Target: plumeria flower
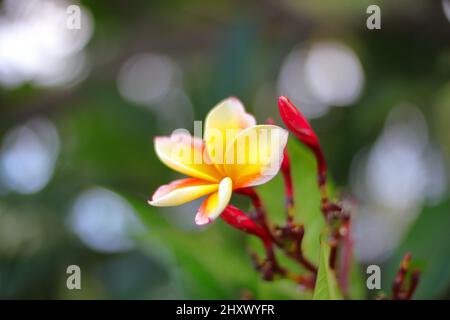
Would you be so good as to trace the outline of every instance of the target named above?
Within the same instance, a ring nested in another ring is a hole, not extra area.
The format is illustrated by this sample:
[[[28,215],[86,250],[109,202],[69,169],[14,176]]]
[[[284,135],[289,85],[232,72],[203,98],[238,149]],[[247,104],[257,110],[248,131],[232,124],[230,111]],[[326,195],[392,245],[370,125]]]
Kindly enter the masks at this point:
[[[171,136],[155,138],[154,142],[156,154],[163,163],[172,169],[189,177],[173,181],[158,188],[149,201],[150,205],[161,207],[180,205],[207,195],[194,218],[197,225],[204,225],[209,223],[219,216],[229,204],[233,190],[255,186],[265,183],[274,177],[280,168],[283,157],[283,151],[286,145],[288,137],[288,131],[274,125],[257,125],[254,117],[246,112],[243,105],[237,98],[231,97],[221,102],[210,111],[205,120],[203,140],[184,132],[174,132]]]

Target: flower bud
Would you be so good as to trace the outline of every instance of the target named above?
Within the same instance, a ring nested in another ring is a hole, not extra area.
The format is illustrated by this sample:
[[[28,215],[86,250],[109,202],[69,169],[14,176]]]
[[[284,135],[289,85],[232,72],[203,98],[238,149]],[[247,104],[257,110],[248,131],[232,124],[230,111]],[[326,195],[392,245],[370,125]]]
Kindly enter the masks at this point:
[[[257,236],[266,244],[270,244],[271,240],[270,236],[263,228],[258,225],[249,217],[243,212],[239,209],[229,204],[222,213],[220,217],[226,222],[237,229],[253,235]]]
[[[278,104],[280,115],[287,128],[305,145],[315,154],[318,167],[318,182],[320,186],[324,186],[326,182],[326,165],[325,161],[318,137],[305,117],[287,97],[280,96],[278,100]]]

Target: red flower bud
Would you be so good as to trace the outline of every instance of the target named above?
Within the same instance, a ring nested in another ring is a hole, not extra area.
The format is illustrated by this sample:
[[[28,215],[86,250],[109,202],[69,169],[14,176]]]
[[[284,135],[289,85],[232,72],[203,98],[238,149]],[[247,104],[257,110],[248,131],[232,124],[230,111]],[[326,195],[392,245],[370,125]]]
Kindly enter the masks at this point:
[[[263,241],[265,245],[270,245],[271,241],[270,235],[261,227],[257,225],[254,221],[243,212],[237,208],[229,204],[225,209],[220,216],[223,220],[229,224],[237,229],[245,232],[259,237]]]
[[[311,149],[315,156],[318,166],[318,181],[320,186],[324,185],[326,181],[326,165],[325,161],[318,137],[305,117],[287,97],[280,96],[278,100],[278,104],[280,115],[287,128],[304,144]]]
[[[319,144],[317,136],[304,116],[288,98],[283,96],[279,96],[278,103],[280,115],[283,121],[290,131],[303,143],[311,147],[315,147]]]

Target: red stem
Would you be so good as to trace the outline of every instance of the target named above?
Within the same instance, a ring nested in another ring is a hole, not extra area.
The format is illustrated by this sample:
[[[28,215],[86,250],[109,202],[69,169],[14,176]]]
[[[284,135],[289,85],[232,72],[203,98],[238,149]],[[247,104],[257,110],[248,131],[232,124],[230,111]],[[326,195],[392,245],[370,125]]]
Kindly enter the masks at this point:
[[[287,225],[292,224],[294,217],[294,192],[291,171],[290,158],[286,147],[283,154],[283,160],[281,166],[281,171],[283,178],[285,189],[285,198],[287,213]]]
[[[411,253],[406,253],[401,262],[400,267],[393,284],[392,291],[392,299],[394,300],[398,300],[404,298],[402,294],[403,289],[405,280],[405,276],[409,267],[411,259]]]
[[[259,196],[253,188],[243,188],[235,190],[236,193],[247,196],[252,203],[252,205],[255,209],[255,220],[265,231],[270,237],[273,242],[277,243],[278,240],[273,234],[268,223],[267,218],[266,211],[261,200]]]
[[[295,232],[296,234],[295,245],[294,256],[304,267],[310,271],[315,274],[317,273],[317,267],[314,265],[304,256],[302,248],[302,243],[304,235],[304,227],[303,225],[298,228],[299,229]]]
[[[415,270],[412,274],[411,277],[411,281],[409,289],[407,292],[406,297],[406,299],[411,300],[414,293],[418,285],[418,284],[420,277],[420,272],[419,270]]]
[[[295,250],[291,251],[286,249],[283,242],[273,234],[267,222],[266,213],[265,209],[259,196],[257,192],[252,188],[245,188],[236,190],[237,193],[244,195],[249,197],[257,213],[256,221],[265,231],[270,236],[273,243],[282,250],[290,257],[298,262],[306,268],[315,274],[317,273],[317,267],[305,257],[302,251],[301,246],[304,231],[297,233],[292,231],[294,226],[287,226],[285,230],[295,242],[296,245]]]
[[[262,240],[267,258],[265,262],[261,264],[257,260],[256,255],[252,255],[258,270],[263,274],[264,279],[268,280],[272,280],[275,273],[284,276],[288,276],[287,270],[280,266],[277,261],[273,247],[272,237],[268,234],[266,230],[257,224],[239,209],[229,204],[222,213],[220,217],[226,222],[237,229],[257,236]]]
[[[344,225],[344,234],[342,240],[342,247],[341,258],[339,268],[339,277],[340,286],[342,290],[344,296],[348,296],[348,291],[349,279],[352,265],[353,249],[353,241],[351,237],[351,221],[349,218]]]
[[[290,158],[286,147],[283,152],[283,158],[280,170],[282,174],[284,183],[285,191],[285,202],[287,218],[287,224],[290,225],[293,223],[294,217],[294,191],[291,172]],[[275,121],[271,118],[268,118],[265,123],[274,125]]]

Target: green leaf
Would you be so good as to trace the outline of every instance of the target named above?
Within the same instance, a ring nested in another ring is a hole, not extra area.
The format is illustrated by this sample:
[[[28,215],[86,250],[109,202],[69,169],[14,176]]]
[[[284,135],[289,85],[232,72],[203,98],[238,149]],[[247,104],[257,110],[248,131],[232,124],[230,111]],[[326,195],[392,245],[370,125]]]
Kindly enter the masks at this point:
[[[353,300],[362,300],[367,298],[367,289],[364,276],[365,275],[360,264],[354,260],[351,266],[350,274],[349,297]]]
[[[339,300],[343,299],[337,283],[336,277],[334,272],[329,266],[330,247],[325,237],[321,242],[321,247],[320,252],[318,273],[315,287],[313,297],[314,300]]]

